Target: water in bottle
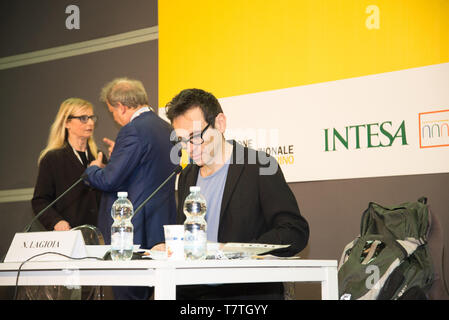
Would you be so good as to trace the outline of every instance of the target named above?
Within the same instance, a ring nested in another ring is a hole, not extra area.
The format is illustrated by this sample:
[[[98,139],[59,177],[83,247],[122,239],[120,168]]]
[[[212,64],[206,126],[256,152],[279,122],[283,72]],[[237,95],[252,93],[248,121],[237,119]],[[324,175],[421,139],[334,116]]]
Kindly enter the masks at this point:
[[[111,256],[112,260],[129,260],[132,258],[133,250],[133,226],[131,222],[131,219],[134,213],[132,203],[127,198],[127,192],[118,192],[118,199],[112,204],[111,213],[114,222],[111,228]]]
[[[200,192],[200,187],[196,186],[192,186],[190,189],[190,194],[186,197],[183,208],[186,219],[184,223],[184,250],[186,258],[192,260],[199,259],[203,259],[206,257],[207,249],[207,224],[204,218],[206,213],[206,201],[204,197]]]

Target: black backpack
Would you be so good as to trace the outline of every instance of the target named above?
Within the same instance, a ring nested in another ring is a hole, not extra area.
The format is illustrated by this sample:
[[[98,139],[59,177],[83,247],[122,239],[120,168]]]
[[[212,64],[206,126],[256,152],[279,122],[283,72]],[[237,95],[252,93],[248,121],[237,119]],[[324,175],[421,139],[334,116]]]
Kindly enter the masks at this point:
[[[432,262],[427,244],[427,237],[429,233],[431,223],[427,199],[423,197],[416,202],[409,202],[393,207],[384,207],[378,204],[371,202],[362,215],[360,236],[346,246],[343,252],[338,269],[339,295],[342,300],[363,299],[393,300],[400,299],[428,299],[428,291],[432,285],[434,276]]]

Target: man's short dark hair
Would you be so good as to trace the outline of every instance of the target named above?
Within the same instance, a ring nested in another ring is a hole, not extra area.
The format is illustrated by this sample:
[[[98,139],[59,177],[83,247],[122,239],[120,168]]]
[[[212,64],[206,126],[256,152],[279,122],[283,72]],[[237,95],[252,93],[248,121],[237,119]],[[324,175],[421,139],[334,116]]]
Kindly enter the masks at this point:
[[[168,119],[172,122],[177,117],[182,115],[189,110],[195,107],[199,107],[202,111],[205,119],[207,123],[214,127],[215,119],[218,114],[223,112],[220,104],[216,97],[212,94],[201,89],[185,89],[176,95],[166,106],[166,114]]]

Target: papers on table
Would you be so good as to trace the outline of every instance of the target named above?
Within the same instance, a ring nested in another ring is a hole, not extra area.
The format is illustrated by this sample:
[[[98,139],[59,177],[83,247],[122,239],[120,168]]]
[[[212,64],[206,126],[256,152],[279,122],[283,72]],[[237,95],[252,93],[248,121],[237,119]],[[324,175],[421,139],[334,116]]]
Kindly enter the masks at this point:
[[[286,248],[291,245],[278,245],[270,244],[248,243],[226,243],[223,247],[223,252],[236,253],[242,253],[252,255],[260,255],[278,249]]]
[[[266,253],[268,253],[274,250],[286,248],[291,245],[258,244],[260,243],[225,243],[207,242],[207,255],[206,259],[266,259],[279,259],[279,257]],[[140,245],[134,245],[134,252],[138,252],[141,253],[143,258],[150,258],[156,260],[163,260],[167,259],[166,252],[159,250],[140,249]],[[102,258],[111,247],[108,245],[86,245],[87,253],[88,257],[95,257]],[[295,259],[300,258],[297,256],[288,258],[282,257],[282,259]]]
[[[291,245],[258,244],[260,243],[225,243],[207,242],[207,255],[206,259],[275,259],[279,258],[273,255],[261,256],[262,255],[277,249],[288,248]],[[145,250],[144,258],[150,258],[156,260],[163,260],[167,259],[165,251],[155,250]]]

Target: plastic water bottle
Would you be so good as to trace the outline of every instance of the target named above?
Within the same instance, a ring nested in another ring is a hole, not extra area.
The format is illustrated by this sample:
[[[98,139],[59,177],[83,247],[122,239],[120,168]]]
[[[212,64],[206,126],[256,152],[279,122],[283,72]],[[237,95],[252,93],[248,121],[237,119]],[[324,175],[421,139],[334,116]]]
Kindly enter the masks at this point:
[[[112,204],[111,213],[114,222],[111,228],[111,256],[112,260],[129,260],[132,258],[133,250],[133,226],[131,222],[131,219],[134,213],[132,203],[127,198],[127,192],[118,192],[118,199]]]
[[[206,257],[207,249],[207,224],[204,218],[206,213],[206,199],[201,195],[199,186],[190,186],[190,194],[185,198],[183,210],[186,217],[184,224],[184,250],[186,259],[194,260],[199,259],[203,259]]]

